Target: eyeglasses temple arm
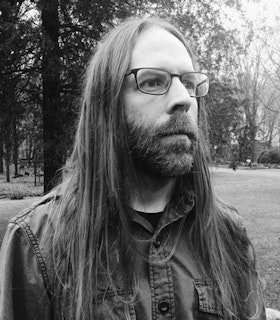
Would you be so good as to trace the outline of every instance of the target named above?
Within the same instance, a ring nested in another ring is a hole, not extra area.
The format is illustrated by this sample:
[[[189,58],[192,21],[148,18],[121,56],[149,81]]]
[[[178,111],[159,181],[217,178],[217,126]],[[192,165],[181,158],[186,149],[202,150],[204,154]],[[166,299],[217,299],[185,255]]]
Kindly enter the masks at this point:
[[[206,79],[201,82],[197,84],[197,87],[201,85],[206,82],[207,82],[207,79]]]

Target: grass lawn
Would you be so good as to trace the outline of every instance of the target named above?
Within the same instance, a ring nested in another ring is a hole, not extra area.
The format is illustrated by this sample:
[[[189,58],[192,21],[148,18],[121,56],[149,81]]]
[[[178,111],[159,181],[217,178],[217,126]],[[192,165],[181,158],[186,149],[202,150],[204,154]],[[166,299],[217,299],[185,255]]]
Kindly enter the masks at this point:
[[[274,169],[253,170],[241,168],[236,171],[224,168],[213,168],[211,171],[216,191],[220,198],[238,209],[242,217],[250,238],[254,245],[257,253],[259,273],[265,285],[264,296],[267,308],[280,309],[280,170]],[[7,198],[0,200],[0,244],[8,219],[38,199],[39,198],[26,198],[22,200],[10,200]],[[42,187],[33,187],[32,178],[23,178],[18,182],[20,191],[30,197],[30,192],[34,195],[38,195],[42,194]],[[15,181],[11,184],[6,184],[0,176],[0,197],[10,192],[14,188],[18,188]]]
[[[28,197],[39,196],[43,194],[43,182],[41,177],[40,182],[38,178],[36,180],[36,185],[35,187],[34,179],[34,175],[25,176],[27,175],[25,175],[15,178],[11,175],[10,182],[8,183],[6,182],[6,178],[4,174],[0,174],[0,198],[21,197]]]
[[[216,191],[219,197],[227,203],[237,208],[241,215],[249,236],[255,247],[257,256],[259,273],[265,285],[264,296],[267,308],[280,309],[280,170],[274,169],[253,170],[247,169],[238,169],[236,172],[231,169],[221,168],[213,168],[211,171]]]

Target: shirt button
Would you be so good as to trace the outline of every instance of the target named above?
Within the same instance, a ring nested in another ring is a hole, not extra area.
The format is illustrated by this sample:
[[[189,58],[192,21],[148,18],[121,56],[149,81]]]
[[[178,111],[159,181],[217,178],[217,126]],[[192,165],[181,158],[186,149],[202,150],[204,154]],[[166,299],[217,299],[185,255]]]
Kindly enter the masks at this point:
[[[159,240],[155,240],[154,243],[155,248],[158,249],[160,246],[161,245],[161,241]]]
[[[169,302],[168,302],[164,300],[160,302],[159,301],[158,308],[161,313],[165,313],[168,312],[170,305],[169,307]]]

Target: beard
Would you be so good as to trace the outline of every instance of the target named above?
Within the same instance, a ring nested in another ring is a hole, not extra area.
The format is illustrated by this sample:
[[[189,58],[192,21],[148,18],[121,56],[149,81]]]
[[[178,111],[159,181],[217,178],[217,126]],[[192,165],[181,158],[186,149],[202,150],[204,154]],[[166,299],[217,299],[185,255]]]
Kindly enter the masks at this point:
[[[160,126],[147,126],[139,122],[128,120],[128,139],[129,149],[136,169],[149,175],[164,177],[174,177],[187,174],[192,170],[194,155],[197,146],[198,138],[198,131],[197,124],[186,115],[179,115],[181,116],[175,115],[166,123]],[[175,135],[184,135],[184,139],[176,139]],[[175,139],[167,139],[172,137],[173,135]]]

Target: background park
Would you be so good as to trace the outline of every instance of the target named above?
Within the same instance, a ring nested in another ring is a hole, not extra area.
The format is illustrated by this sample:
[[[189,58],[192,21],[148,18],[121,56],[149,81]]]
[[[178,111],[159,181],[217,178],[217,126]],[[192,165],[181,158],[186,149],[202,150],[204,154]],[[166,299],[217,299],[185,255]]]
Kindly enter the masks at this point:
[[[0,238],[1,242],[8,219],[46,193],[56,184],[57,170],[63,166],[71,152],[76,120],[79,112],[79,100],[82,84],[82,76],[89,58],[103,33],[123,19],[135,15],[158,15],[176,24],[190,41],[196,54],[202,71],[210,75],[210,91],[206,99],[206,106],[209,116],[209,151],[212,161],[212,176],[218,195],[239,210],[250,237],[256,248],[260,273],[265,287],[264,293],[267,308],[280,309],[280,133],[280,2],[276,0],[119,0],[112,1],[102,0],[1,0],[0,5],[0,198]]]

